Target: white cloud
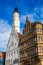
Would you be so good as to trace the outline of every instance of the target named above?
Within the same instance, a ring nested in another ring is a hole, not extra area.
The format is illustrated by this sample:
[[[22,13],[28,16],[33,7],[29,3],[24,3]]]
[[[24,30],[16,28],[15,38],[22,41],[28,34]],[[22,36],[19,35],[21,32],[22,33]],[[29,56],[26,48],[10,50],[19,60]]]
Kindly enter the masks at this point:
[[[41,21],[43,24],[43,7],[35,7],[32,12],[29,13],[29,11],[26,15],[22,15],[20,19],[23,26],[25,24],[26,20],[26,16],[28,16],[28,19],[33,22],[37,20]],[[22,27],[21,31],[21,33],[23,29]]]
[[[26,20],[26,16],[28,16],[28,20],[33,21],[35,21],[34,16],[36,14],[33,13],[31,14],[29,14],[21,16],[21,23],[23,23],[24,24]]]
[[[5,51],[6,49],[6,48],[8,41],[10,34],[11,30],[11,26],[7,23],[7,21],[0,19],[0,49],[1,51]]]
[[[37,18],[39,18],[39,20],[43,18],[43,7],[36,7],[34,8],[34,12],[37,15]],[[37,13],[39,13],[37,14]],[[39,15],[38,15],[39,14]],[[42,22],[43,22],[43,21]]]
[[[43,6],[41,9],[41,16],[43,19]]]
[[[26,19],[26,15],[24,15],[20,17],[21,23],[23,22],[24,25]]]
[[[21,22],[24,24],[26,20],[26,16],[28,16],[29,20],[34,22],[35,20],[39,20],[40,22],[40,19],[43,23],[43,7],[36,7],[34,8],[32,14],[31,12],[29,13],[28,11],[27,15],[25,15],[21,16]]]

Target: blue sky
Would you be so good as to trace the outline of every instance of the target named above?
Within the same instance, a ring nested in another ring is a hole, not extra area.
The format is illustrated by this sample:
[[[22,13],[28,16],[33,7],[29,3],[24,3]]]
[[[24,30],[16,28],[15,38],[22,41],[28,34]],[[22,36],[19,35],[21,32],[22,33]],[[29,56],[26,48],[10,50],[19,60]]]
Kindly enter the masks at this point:
[[[17,4],[20,14],[20,23],[21,33],[22,31],[25,23],[26,17],[27,16],[28,16],[30,21],[35,22],[33,21],[38,20],[42,22],[43,24],[43,0],[0,0],[0,51],[6,51],[6,48],[8,41],[11,31],[12,27],[12,16],[13,14],[12,13],[14,9],[16,6]]]

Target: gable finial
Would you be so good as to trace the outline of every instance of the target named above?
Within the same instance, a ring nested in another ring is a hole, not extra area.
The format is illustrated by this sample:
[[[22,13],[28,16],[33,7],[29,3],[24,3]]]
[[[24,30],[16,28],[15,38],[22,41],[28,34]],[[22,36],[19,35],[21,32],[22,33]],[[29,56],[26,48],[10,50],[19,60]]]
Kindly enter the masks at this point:
[[[28,16],[26,16],[26,22],[28,20]]]

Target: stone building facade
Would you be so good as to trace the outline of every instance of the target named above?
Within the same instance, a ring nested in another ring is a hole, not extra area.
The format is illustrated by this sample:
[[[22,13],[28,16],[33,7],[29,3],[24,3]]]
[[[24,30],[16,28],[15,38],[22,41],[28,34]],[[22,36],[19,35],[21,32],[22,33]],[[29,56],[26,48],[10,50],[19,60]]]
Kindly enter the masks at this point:
[[[43,24],[42,23],[38,21],[34,22],[30,22],[28,19],[28,16],[26,19],[26,23],[25,23],[23,31],[23,35],[20,40],[20,46],[19,44],[20,50],[20,65],[43,65]]]

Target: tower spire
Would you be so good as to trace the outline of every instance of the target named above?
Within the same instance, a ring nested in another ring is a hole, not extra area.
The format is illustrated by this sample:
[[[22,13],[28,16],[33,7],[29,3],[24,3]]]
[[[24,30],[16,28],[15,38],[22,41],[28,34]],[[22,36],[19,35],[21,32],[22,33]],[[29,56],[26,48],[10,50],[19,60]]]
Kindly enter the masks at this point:
[[[16,5],[14,12],[19,12],[18,9],[18,7]]]
[[[26,20],[28,20],[28,16],[26,16]]]
[[[16,12],[18,12],[19,13],[17,5],[16,6],[14,9],[13,13]]]

